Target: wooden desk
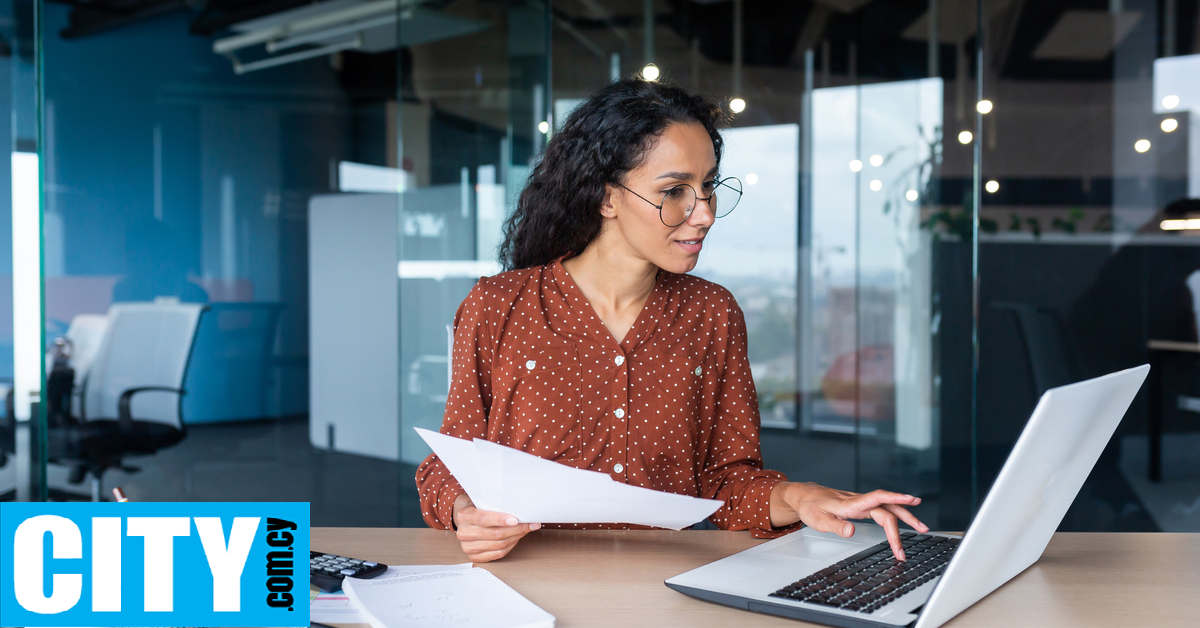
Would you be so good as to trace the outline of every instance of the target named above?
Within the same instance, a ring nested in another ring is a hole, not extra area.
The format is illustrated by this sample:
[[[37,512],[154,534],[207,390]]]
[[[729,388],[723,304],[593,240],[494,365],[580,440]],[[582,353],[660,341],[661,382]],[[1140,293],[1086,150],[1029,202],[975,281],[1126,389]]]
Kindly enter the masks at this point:
[[[480,565],[557,618],[558,628],[666,626],[709,627],[796,627],[810,624],[720,606],[695,599],[666,588],[662,580],[760,543],[745,532],[707,531],[571,531],[543,530],[526,537],[509,556],[500,561]],[[975,626],[1156,626],[1197,626],[1195,604],[1200,586],[1200,534],[1140,533],[1057,533],[1040,562],[947,624],[956,628]],[[395,564],[454,564],[468,562],[452,533],[427,529],[313,528],[312,549]]]

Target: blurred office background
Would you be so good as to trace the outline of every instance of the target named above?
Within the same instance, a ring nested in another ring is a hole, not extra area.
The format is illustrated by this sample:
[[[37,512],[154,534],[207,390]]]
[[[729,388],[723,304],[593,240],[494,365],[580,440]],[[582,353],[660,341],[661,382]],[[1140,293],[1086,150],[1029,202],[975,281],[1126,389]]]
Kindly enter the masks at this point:
[[[0,0],[0,103],[12,120],[0,132],[12,168],[0,169],[0,380],[11,401],[0,425],[0,499],[87,499],[120,485],[135,500],[298,500],[311,502],[313,525],[421,526],[414,467],[429,452],[411,428],[437,428],[446,398],[448,331],[455,309],[479,276],[495,274],[500,225],[549,137],[581,98],[616,78],[651,74],[706,94],[734,113],[722,170],[747,184],[738,210],[716,224],[695,273],[730,287],[746,313],[767,464],[792,478],[856,490],[884,488],[922,495],[919,516],[939,530],[966,527],[1044,389],[1150,361],[1157,366],[1061,527],[1071,531],[1200,531],[1200,176],[1200,2],[1194,0],[300,0]],[[147,388],[125,396],[136,439],[107,436],[82,447],[87,423],[118,425],[125,390]]]

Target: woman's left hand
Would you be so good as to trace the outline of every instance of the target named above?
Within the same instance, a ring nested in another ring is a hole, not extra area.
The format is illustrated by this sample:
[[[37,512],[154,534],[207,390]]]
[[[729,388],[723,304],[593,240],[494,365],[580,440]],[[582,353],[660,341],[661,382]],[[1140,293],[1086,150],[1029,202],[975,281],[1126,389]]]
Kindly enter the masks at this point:
[[[870,518],[883,527],[895,558],[905,560],[898,524],[901,519],[922,534],[930,530],[904,507],[920,505],[921,499],[914,496],[879,490],[863,494],[829,488],[810,483],[782,482],[773,488],[770,500],[771,522],[774,527],[783,527],[799,521],[820,532],[831,532],[848,539],[854,534],[854,524],[845,520]]]

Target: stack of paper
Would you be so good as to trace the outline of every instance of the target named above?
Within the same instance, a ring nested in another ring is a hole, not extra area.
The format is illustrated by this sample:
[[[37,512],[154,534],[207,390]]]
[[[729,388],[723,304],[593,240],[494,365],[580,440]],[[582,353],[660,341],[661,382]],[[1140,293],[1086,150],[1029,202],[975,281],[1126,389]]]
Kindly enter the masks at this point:
[[[368,620],[351,600],[345,591],[327,592],[314,590],[310,590],[310,622],[328,625],[333,624],[366,624]],[[375,580],[390,579],[409,575],[471,569],[471,562],[457,565],[426,565],[404,566],[391,565],[385,573],[376,576]]]
[[[554,628],[555,618],[522,596],[485,569],[469,569],[404,576],[382,580],[346,578],[343,584],[344,590],[366,617],[373,628],[438,628],[442,627],[473,628]]]
[[[723,504],[719,501],[657,491],[613,481],[607,474],[573,468],[482,439],[469,441],[414,427],[433,450],[479,509],[509,514],[526,523],[626,523],[679,530],[706,518]]]

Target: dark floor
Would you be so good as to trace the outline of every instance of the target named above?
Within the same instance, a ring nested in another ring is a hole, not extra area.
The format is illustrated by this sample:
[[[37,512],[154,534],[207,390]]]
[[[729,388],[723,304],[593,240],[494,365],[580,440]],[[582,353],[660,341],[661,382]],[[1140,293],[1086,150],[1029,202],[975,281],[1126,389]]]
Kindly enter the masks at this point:
[[[327,451],[310,446],[307,417],[189,426],[187,437],[179,445],[153,456],[132,462],[143,469],[137,473],[109,472],[104,479],[105,491],[120,485],[133,501],[310,501],[312,526],[363,527],[423,527],[414,480],[415,466],[361,456]],[[51,488],[66,488],[66,470],[51,468],[49,475]],[[71,487],[78,492],[88,492],[87,484]]]

